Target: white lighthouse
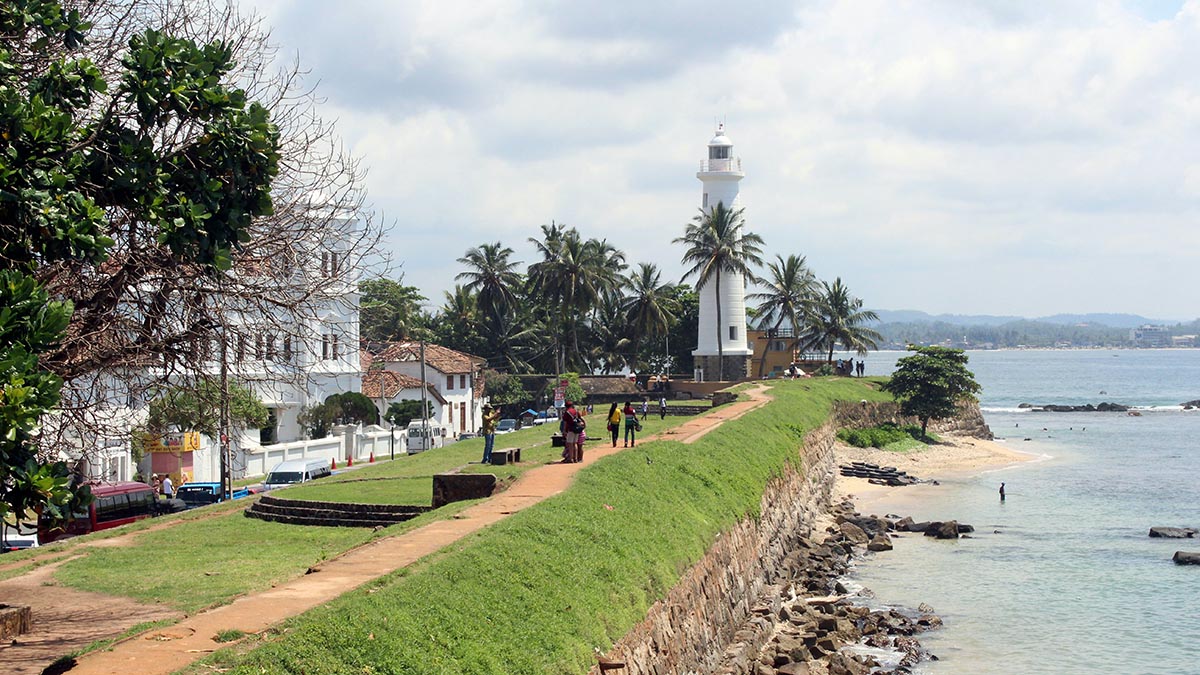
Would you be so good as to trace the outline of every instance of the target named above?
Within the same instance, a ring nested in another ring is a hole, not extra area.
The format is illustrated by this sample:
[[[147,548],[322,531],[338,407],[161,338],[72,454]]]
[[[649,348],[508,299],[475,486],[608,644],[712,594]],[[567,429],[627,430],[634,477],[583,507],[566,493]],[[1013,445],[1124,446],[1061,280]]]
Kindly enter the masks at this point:
[[[741,274],[721,272],[719,299],[715,279],[708,282],[700,291],[699,319],[697,348],[693,352],[697,380],[722,381],[743,379],[749,375],[753,352],[748,345],[746,332],[745,279]],[[725,134],[724,125],[720,123],[715,135],[708,143],[708,155],[696,175],[703,185],[701,206],[706,212],[722,202],[729,209],[739,208],[739,183],[744,176],[740,158],[733,157],[733,144]],[[718,347],[718,302],[720,309],[720,351]],[[724,355],[724,365],[718,357],[719,351]]]

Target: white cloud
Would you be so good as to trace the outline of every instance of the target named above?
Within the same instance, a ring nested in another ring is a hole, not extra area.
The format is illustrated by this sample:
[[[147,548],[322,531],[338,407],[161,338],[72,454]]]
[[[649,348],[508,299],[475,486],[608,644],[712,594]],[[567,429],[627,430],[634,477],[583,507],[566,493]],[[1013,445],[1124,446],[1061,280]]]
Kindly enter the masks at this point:
[[[1184,293],[1198,240],[1195,227],[1200,179],[1200,84],[1191,72],[1200,57],[1200,3],[1157,0],[1057,3],[828,1],[787,4],[764,0],[730,9],[724,3],[478,2],[321,3],[308,0],[273,0],[261,6],[279,39],[319,76],[342,134],[370,168],[371,199],[400,225],[393,237],[408,275],[438,301],[458,270],[455,258],[480,242],[501,239],[529,260],[525,240],[553,218],[618,243],[633,259],[657,262],[673,276],[682,272],[672,240],[696,211],[701,189],[693,176],[716,118],[725,118],[747,170],[742,193],[752,228],[765,237],[770,252],[805,254],[822,277],[841,276],[870,306],[1037,316],[1060,311],[1129,311],[1182,319],[1196,313]]]

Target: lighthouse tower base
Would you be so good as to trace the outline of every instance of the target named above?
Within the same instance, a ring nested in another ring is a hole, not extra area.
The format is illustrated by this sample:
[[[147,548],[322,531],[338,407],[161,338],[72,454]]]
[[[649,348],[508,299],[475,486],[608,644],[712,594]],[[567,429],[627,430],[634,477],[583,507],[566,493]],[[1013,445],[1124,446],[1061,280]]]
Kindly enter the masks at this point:
[[[694,366],[697,370],[698,380],[702,375],[703,381],[725,381],[730,382],[743,380],[752,377],[753,358],[752,354],[725,354],[723,368],[720,359],[717,355],[701,355],[693,354]]]

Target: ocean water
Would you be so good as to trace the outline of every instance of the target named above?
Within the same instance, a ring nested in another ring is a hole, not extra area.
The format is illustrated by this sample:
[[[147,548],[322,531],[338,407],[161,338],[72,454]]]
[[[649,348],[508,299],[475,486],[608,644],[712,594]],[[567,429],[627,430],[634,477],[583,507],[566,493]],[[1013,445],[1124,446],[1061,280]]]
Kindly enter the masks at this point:
[[[904,497],[904,514],[919,520],[956,519],[976,526],[974,537],[950,542],[906,534],[891,552],[871,556],[858,565],[851,579],[873,590],[880,602],[909,606],[928,603],[944,618],[945,627],[920,638],[942,660],[921,666],[929,674],[1200,674],[1200,567],[1174,565],[1170,559],[1176,550],[1200,551],[1200,540],[1150,540],[1147,530],[1153,525],[1200,527],[1200,410],[1184,411],[1177,404],[1200,398],[1200,350],[971,351],[969,367],[983,387],[980,400],[987,422],[1002,443],[1039,456],[1040,460],[955,478]],[[1035,413],[1016,409],[1020,403],[1096,404],[1104,400],[1142,407],[1141,417],[1118,413]],[[900,352],[869,355],[867,374],[889,373]],[[997,488],[1006,481],[1007,502],[999,503]]]

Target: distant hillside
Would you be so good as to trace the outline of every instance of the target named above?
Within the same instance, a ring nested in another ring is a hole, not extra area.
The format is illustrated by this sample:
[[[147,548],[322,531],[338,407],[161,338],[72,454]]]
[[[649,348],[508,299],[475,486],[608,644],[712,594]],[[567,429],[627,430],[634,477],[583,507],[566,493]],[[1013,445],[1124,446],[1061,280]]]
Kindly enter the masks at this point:
[[[1012,316],[972,315],[947,314],[933,315],[917,310],[878,310],[874,310],[879,317],[881,323],[931,323],[938,322],[950,324],[967,326],[976,325],[997,325],[1008,322],[1022,320],[1022,317]]]
[[[1127,329],[1149,324],[1156,325],[1174,325],[1180,322],[1173,320],[1152,319],[1140,315],[1115,313],[1061,314],[1031,319],[1017,316],[946,314],[933,315],[917,310],[874,310],[878,315],[881,323],[941,323],[962,326],[997,326],[1014,322],[1030,321],[1062,325],[1076,325],[1085,324],[1093,326]]]
[[[1179,322],[1156,319],[1151,319],[1139,315],[1104,313],[1090,313],[1088,314],[1058,314],[1036,319],[1036,321],[1067,325],[1085,324],[1105,326],[1119,328],[1133,328],[1149,324],[1154,325],[1172,325]]]

